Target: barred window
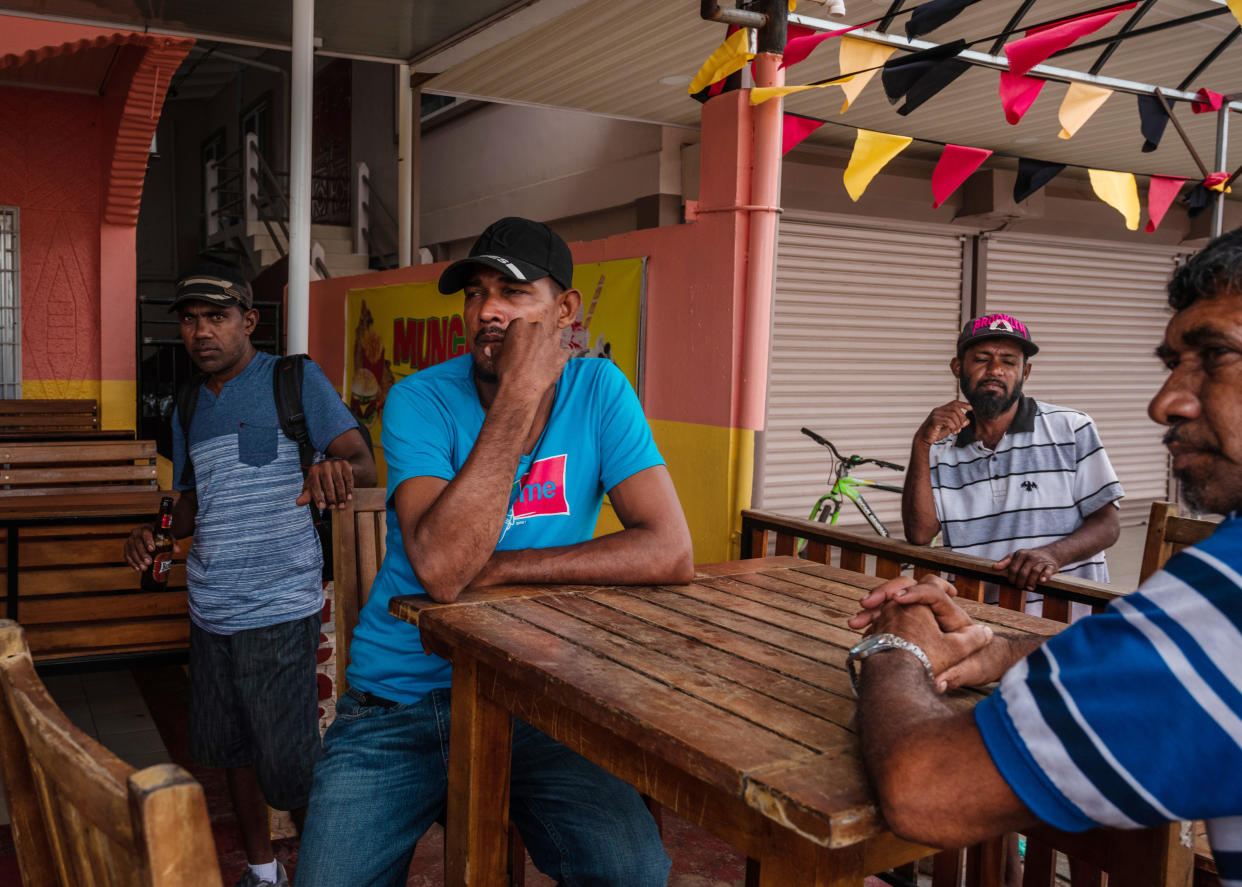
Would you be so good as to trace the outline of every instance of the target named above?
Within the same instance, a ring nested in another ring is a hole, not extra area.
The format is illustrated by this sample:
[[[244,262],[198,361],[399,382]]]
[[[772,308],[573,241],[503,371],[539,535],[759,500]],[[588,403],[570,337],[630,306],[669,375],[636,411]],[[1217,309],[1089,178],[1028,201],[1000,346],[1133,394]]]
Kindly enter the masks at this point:
[[[16,207],[0,206],[0,398],[21,398],[21,363],[19,229],[18,211]]]

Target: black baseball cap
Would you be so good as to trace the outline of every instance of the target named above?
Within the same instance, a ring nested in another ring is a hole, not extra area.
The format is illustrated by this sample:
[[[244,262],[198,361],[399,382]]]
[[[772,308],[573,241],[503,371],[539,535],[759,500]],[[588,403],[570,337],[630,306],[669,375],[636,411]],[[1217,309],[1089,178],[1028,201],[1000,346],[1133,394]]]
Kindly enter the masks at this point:
[[[957,341],[957,354],[960,359],[967,348],[979,341],[996,338],[1008,338],[1018,341],[1026,357],[1030,357],[1038,353],[1039,347],[1034,343],[1028,326],[1009,314],[995,313],[971,319],[964,325]]]
[[[516,280],[533,281],[549,276],[564,289],[572,288],[573,264],[572,254],[563,240],[545,224],[518,217],[505,217],[491,224],[475,242],[467,258],[454,262],[440,275],[438,287],[441,294],[450,294],[462,290],[468,281],[473,265],[480,264],[494,269]]]
[[[250,285],[236,268],[217,263],[206,263],[194,267],[185,273],[177,283],[174,300],[170,310],[175,310],[184,302],[194,300],[226,306],[238,305],[245,311],[253,307],[253,295]]]

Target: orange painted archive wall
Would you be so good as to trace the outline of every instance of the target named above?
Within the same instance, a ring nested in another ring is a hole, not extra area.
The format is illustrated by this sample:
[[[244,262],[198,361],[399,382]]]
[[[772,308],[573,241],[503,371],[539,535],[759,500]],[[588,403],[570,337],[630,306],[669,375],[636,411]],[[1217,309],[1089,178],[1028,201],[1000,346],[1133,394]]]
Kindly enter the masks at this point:
[[[704,106],[700,205],[709,209],[689,224],[626,233],[602,240],[570,244],[576,265],[646,257],[646,311],[643,331],[643,398],[646,414],[676,485],[691,528],[698,563],[736,557],[739,511],[750,504],[755,424],[752,416],[762,417],[766,382],[746,384],[738,370],[744,339],[743,301],[746,286],[749,185],[751,110],[744,91],[723,95]],[[310,352],[342,392],[346,392],[347,330],[346,308],[350,291],[436,280],[444,263],[313,282],[311,288]],[[443,315],[450,316],[460,311],[460,296],[443,296]],[[601,518],[601,532],[616,528],[615,518],[606,512]]]
[[[136,225],[150,142],[161,112],[169,80],[194,41],[7,17],[3,16],[0,73],[23,84],[20,88],[0,86],[0,204],[19,208],[22,392],[25,398],[94,398],[100,402],[102,427],[134,429],[136,413],[135,356],[136,266]],[[75,55],[116,53],[102,95],[75,94],[59,88],[86,89],[90,84],[74,82],[75,73],[91,66],[74,66]]]

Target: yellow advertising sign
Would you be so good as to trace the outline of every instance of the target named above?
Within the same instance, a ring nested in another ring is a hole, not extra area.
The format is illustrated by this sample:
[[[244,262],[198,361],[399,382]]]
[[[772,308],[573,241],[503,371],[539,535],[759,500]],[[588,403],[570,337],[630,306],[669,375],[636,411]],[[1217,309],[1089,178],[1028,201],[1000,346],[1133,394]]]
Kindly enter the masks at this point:
[[[366,425],[374,441],[380,486],[385,483],[386,471],[381,442],[383,404],[391,386],[406,376],[469,351],[462,311],[462,294],[442,295],[435,281],[350,289],[346,304],[347,342],[345,392],[352,412]],[[567,344],[577,352],[577,358],[610,358],[639,391],[639,349],[644,281],[644,259],[632,258],[574,266],[573,286],[582,293],[582,307],[578,319],[566,335]]]

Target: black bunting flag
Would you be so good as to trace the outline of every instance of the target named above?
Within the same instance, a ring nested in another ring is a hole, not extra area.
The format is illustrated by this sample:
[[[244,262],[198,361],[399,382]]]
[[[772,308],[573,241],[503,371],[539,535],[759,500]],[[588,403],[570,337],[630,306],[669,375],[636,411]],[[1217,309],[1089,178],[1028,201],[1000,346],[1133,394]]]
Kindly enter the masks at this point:
[[[890,103],[895,104],[921,79],[941,63],[958,55],[966,46],[965,40],[961,39],[889,60],[885,64],[881,73],[883,87]]]
[[[1064,164],[1051,163],[1023,157],[1019,159],[1017,176],[1015,182],[1013,196],[1016,203],[1021,203],[1045,185],[1065,168]]]
[[[1150,95],[1137,95],[1141,132],[1145,140],[1141,150],[1145,153],[1150,153],[1157,149],[1169,121],[1169,115],[1162,103],[1157,97]]]
[[[979,0],[931,0],[914,9],[905,26],[907,38],[915,39],[929,33],[956,17],[962,10]]]
[[[939,63],[927,71],[925,75],[911,86],[906,94],[905,104],[897,112],[905,117],[972,67],[970,63],[956,58],[950,58]]]
[[[1215,193],[1207,188],[1201,181],[1193,187],[1187,194],[1188,210],[1188,217],[1193,219],[1202,213],[1212,202]]]

